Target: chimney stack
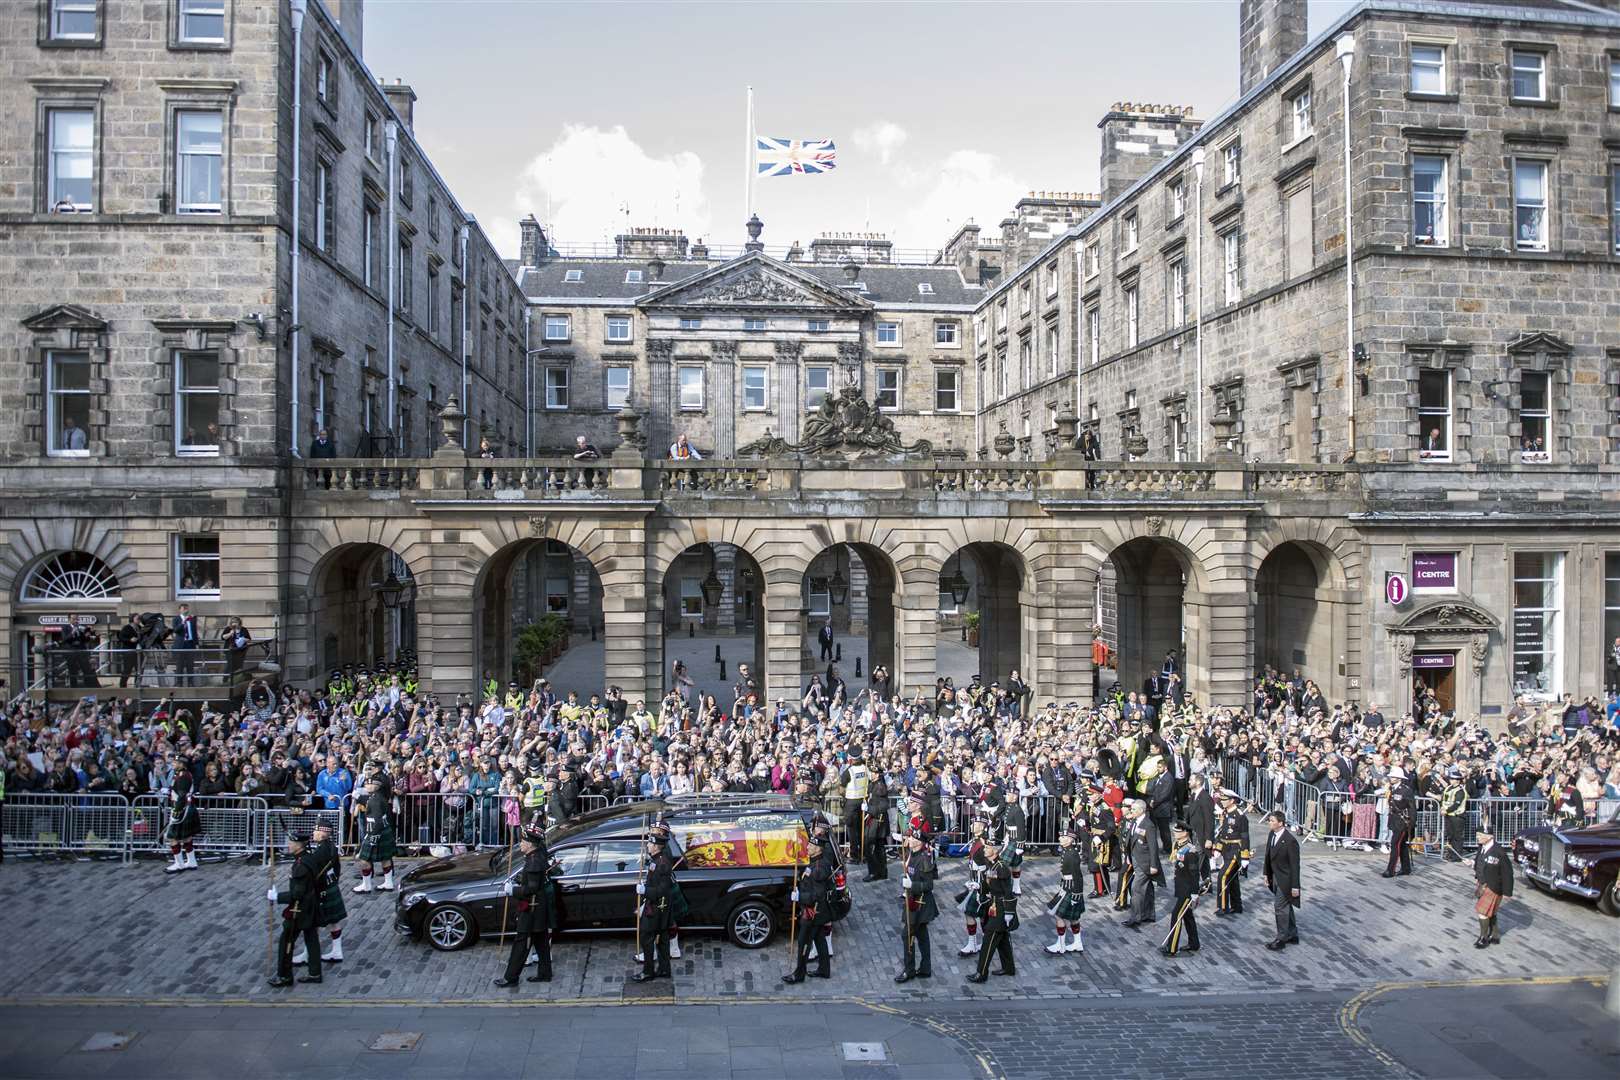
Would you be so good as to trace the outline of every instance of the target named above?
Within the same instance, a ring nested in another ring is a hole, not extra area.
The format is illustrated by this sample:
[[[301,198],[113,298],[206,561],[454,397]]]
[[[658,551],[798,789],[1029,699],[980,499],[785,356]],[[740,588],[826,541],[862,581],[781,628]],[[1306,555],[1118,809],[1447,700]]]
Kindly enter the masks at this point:
[[[548,254],[548,243],[542,227],[532,214],[520,220],[520,265],[532,267],[537,266]]]
[[[1098,125],[1102,132],[1101,171],[1101,201],[1108,202],[1118,196],[1195,134],[1203,122],[1194,117],[1191,106],[1183,106],[1116,102]]]
[[[1241,0],[1240,15],[1240,94],[1246,94],[1307,44],[1307,0]]]
[[[324,0],[325,6],[337,21],[343,34],[348,40],[356,54],[363,57],[364,0]]]
[[[381,82],[380,88],[385,98],[396,112],[405,128],[414,134],[413,117],[413,108],[417,97],[412,88],[396,78],[393,83]]]

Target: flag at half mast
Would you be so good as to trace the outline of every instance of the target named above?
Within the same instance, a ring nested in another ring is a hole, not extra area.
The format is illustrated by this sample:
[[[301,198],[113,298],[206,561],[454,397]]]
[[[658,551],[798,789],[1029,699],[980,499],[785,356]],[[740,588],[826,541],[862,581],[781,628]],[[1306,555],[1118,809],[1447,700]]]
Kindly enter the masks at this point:
[[[756,137],[757,174],[761,176],[777,176],[799,174],[817,174],[832,171],[836,166],[836,146],[830,139],[792,139]]]

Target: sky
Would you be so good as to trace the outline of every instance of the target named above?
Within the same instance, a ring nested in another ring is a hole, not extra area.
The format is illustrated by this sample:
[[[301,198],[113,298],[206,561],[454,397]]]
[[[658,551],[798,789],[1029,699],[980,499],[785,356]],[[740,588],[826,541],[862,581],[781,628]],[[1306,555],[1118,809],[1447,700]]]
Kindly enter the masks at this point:
[[[364,50],[373,75],[410,84],[417,94],[414,132],[463,207],[475,215],[505,256],[517,255],[518,219],[533,212],[559,246],[607,243],[627,226],[674,226],[719,245],[745,241],[746,87],[753,89],[758,135],[836,141],[839,165],[831,174],[757,179],[753,202],[772,248],[834,232],[882,232],[900,249],[937,249],[969,219],[995,234],[1016,200],[1029,191],[1097,191],[1100,119],[1115,101],[1192,105],[1198,117],[1210,119],[1237,97],[1237,0],[1137,0],[965,3],[926,2],[570,3],[533,0],[367,0]],[[1308,20],[1313,38],[1352,5],[1352,0],[1311,0]]]

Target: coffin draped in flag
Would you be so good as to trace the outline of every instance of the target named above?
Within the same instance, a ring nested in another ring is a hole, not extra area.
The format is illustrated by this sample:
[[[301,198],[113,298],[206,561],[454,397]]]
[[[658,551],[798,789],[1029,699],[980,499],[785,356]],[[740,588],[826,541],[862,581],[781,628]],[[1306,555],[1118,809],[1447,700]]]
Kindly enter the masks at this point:
[[[761,176],[773,176],[797,174],[816,174],[832,171],[836,166],[836,146],[830,139],[792,139],[756,137],[757,172]]]

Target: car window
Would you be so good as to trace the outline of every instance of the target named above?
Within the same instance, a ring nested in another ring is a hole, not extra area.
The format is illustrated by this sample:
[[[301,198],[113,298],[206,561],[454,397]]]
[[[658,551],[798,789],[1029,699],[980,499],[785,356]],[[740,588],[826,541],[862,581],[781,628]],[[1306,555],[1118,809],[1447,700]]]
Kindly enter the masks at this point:
[[[567,877],[575,877],[589,874],[594,845],[579,845],[554,852],[553,858],[560,868],[557,875]]]
[[[642,846],[639,841],[631,840],[603,841],[597,845],[597,856],[594,870],[594,874],[635,873],[640,871]]]

